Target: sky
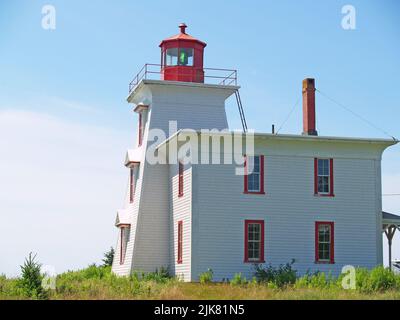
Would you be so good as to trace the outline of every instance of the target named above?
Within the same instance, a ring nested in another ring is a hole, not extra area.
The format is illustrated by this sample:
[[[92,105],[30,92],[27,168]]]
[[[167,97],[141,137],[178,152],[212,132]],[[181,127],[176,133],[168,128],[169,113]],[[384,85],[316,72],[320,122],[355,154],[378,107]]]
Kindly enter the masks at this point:
[[[242,100],[249,127],[261,132],[270,132],[272,123],[278,128],[285,122],[280,133],[301,133],[301,102],[284,122],[301,94],[301,80],[307,77],[314,77],[318,89],[395,137],[400,138],[400,58],[400,2],[394,0],[374,1],[268,1],[155,1],[1,0],[0,5],[0,272],[15,277],[24,259],[31,251],[36,252],[41,263],[54,267],[56,273],[84,267],[93,262],[100,263],[104,253],[117,242],[117,229],[113,226],[117,209],[122,206],[129,175],[123,163],[126,150],[134,144],[137,119],[126,100],[129,82],[145,63],[160,63],[159,43],[162,39],[178,33],[178,23],[185,22],[188,26],[187,32],[206,42],[205,67],[237,69]],[[389,137],[317,93],[317,128],[320,135],[383,138]],[[400,193],[400,145],[384,151],[382,167],[383,194]],[[54,6],[56,13],[56,25],[54,31],[42,28],[42,7],[48,4]],[[356,29],[347,30],[342,27],[343,5],[353,5],[356,15]],[[234,98],[227,101],[228,121],[231,129],[240,128],[240,120]],[[400,196],[383,196],[383,209],[400,215]],[[400,258],[400,238],[398,233],[394,244],[393,258]]]

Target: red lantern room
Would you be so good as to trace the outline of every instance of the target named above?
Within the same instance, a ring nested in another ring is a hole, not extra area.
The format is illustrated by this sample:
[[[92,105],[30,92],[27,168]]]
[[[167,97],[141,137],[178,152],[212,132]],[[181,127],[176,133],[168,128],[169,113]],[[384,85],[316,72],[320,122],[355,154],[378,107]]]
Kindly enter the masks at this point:
[[[187,34],[185,30],[188,27],[183,23],[179,25],[180,30],[180,34],[173,36],[162,41],[160,45],[161,51],[161,74],[162,80],[204,83],[203,55],[206,45],[207,44]]]

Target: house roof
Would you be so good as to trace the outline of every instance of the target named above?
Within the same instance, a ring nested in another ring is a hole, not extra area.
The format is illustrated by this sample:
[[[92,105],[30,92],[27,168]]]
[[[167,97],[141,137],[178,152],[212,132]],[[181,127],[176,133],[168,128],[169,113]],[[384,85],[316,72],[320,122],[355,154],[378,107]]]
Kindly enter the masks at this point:
[[[317,136],[305,135],[283,134],[259,133],[248,133],[253,134],[256,139],[272,139],[281,140],[304,141],[312,141],[335,142],[364,143],[367,144],[381,144],[389,146],[396,144],[400,141],[393,139],[371,138],[343,137],[333,136]],[[202,131],[186,130],[183,129],[178,131],[172,135],[159,145],[158,148],[167,143],[171,140],[175,138],[180,134],[191,134],[195,133],[199,134]],[[221,136],[235,133],[235,131],[224,131],[220,132],[209,132],[208,134],[211,136],[219,135]]]
[[[400,216],[390,213],[383,211],[382,212],[382,223],[385,225],[395,225],[400,226]]]
[[[132,164],[139,163],[142,161],[143,153],[143,149],[142,147],[138,147],[138,148],[128,150],[125,159],[125,166],[130,167]]]
[[[129,214],[128,210],[124,209],[121,209],[117,211],[116,221],[115,222],[115,226],[126,225],[130,225],[131,223],[129,218]]]

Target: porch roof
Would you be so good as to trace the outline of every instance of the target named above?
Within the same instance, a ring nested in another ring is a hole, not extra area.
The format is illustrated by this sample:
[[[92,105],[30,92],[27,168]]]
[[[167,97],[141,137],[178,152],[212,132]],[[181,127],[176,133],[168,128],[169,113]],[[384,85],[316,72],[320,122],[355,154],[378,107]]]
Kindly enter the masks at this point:
[[[400,216],[390,213],[383,211],[382,212],[382,224],[385,225],[394,225],[399,227],[400,225]]]

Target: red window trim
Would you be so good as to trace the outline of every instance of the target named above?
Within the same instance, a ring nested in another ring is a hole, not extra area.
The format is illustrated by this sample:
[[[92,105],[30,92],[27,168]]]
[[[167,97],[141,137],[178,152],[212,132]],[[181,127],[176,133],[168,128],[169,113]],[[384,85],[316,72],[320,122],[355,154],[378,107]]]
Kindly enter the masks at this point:
[[[247,155],[245,155],[244,158],[244,194],[255,194],[260,195],[265,194],[264,181],[265,170],[264,167],[265,163],[265,159],[264,155],[254,155],[260,157],[260,191],[249,191],[248,188],[248,172],[247,159]]]
[[[182,255],[183,257],[183,221],[178,221],[177,238],[177,263],[180,264],[181,264],[183,260]]]
[[[315,224],[315,263],[322,264],[333,264],[335,263],[334,256],[334,222],[330,221],[316,221]],[[331,229],[331,233],[330,235],[331,239],[330,246],[330,257],[329,261],[320,261],[318,255],[318,246],[319,242],[318,235],[318,227],[321,225],[329,225]]]
[[[130,195],[130,203],[133,203],[134,201],[135,186],[134,185],[134,169],[132,168],[130,168],[130,187],[129,191]]]
[[[330,180],[329,178],[330,184],[330,190],[329,194],[325,194],[321,193],[318,192],[318,159],[324,159],[322,158],[314,158],[314,194],[315,196],[328,197],[333,197],[335,196],[334,191],[334,176],[333,171],[334,173],[333,163],[333,159],[331,158],[329,159],[330,173]]]
[[[182,162],[180,160],[178,166],[179,166],[178,171],[178,197],[182,197],[184,193],[183,194],[184,184],[184,166]]]
[[[143,137],[142,122],[142,112],[140,112],[139,115],[139,123],[138,140],[138,146],[141,146],[142,144]]]
[[[244,262],[247,263],[263,263],[265,262],[264,255],[264,243],[265,239],[264,224],[264,220],[245,220],[245,227],[244,225],[245,230],[244,235],[245,239],[244,244]],[[248,255],[248,224],[252,224],[250,223],[256,223],[261,224],[261,236],[260,257],[259,261],[249,260]]]

